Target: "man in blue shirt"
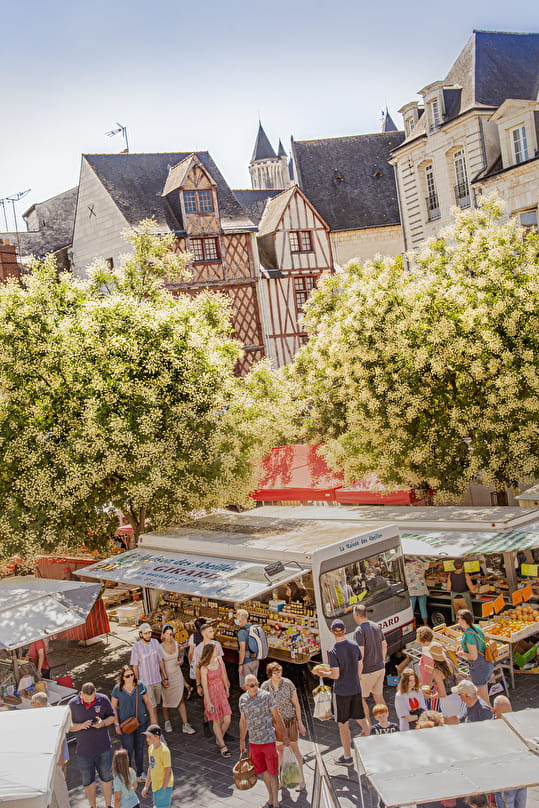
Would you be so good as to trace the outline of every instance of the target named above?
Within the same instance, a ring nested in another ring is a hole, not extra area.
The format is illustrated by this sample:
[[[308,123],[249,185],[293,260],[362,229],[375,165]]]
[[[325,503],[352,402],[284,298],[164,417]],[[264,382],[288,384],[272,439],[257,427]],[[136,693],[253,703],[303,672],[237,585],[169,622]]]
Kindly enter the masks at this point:
[[[469,680],[463,680],[455,686],[451,688],[452,693],[459,695],[466,706],[466,714],[464,720],[465,723],[477,722],[494,718],[494,713],[487,703],[478,697],[478,690],[475,684]]]
[[[334,680],[333,690],[336,709],[336,719],[338,724],[343,754],[334,761],[341,765],[353,766],[353,759],[351,755],[351,734],[349,724],[349,718],[357,720],[362,730],[362,735],[369,735],[370,729],[369,721],[365,718],[360,683],[360,677],[362,670],[362,654],[357,644],[346,639],[346,631],[344,622],[339,619],[335,619],[330,627],[335,639],[335,644],[328,654],[328,662],[331,668],[330,678]]]
[[[96,692],[95,684],[88,682],[83,685],[79,694],[69,701],[68,705],[71,711],[72,723],[70,730],[76,734],[76,748],[77,762],[86,796],[92,808],[96,808],[96,786],[95,777],[97,772],[100,778],[106,806],[112,806],[112,750],[108,727],[116,722],[115,715],[110,701],[105,695]]]

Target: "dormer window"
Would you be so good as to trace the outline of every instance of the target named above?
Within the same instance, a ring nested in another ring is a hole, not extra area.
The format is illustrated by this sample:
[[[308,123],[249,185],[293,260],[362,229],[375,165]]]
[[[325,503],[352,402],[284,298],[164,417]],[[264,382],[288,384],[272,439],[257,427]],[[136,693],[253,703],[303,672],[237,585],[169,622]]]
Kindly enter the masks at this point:
[[[183,202],[185,212],[189,214],[197,214],[212,213],[214,209],[211,190],[204,189],[206,190],[189,190],[183,191]]]
[[[429,103],[430,121],[431,129],[437,129],[441,124],[441,117],[439,100],[436,98]]]
[[[405,124],[405,128],[406,134],[407,136],[411,135],[415,125],[414,117],[410,117],[406,119]]]
[[[513,153],[515,164],[519,164],[529,159],[528,147],[526,129],[525,125],[521,125],[512,130],[511,134]]]

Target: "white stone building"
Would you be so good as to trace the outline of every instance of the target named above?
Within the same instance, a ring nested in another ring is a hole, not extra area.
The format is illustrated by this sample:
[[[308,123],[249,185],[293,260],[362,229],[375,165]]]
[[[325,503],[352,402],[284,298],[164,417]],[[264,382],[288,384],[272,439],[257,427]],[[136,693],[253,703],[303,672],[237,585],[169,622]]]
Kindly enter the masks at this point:
[[[478,194],[497,190],[507,203],[507,215],[518,215],[525,225],[536,225],[539,196],[539,162],[537,154],[539,118],[539,34],[521,34],[474,31],[444,80],[431,82],[419,91],[423,103],[409,102],[401,108],[406,136],[404,142],[393,150],[391,159],[396,171],[405,249],[417,247],[451,221],[451,208],[455,205],[465,208],[476,204]]]

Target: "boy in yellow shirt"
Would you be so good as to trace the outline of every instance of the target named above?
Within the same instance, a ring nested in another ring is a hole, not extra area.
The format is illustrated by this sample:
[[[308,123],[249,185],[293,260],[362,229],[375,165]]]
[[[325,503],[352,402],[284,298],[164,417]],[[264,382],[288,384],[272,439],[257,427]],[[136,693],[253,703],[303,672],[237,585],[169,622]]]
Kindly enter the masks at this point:
[[[162,735],[160,727],[152,723],[144,733],[148,744],[149,765],[145,784],[141,793],[145,799],[151,782],[154,808],[170,808],[171,803],[174,780],[171,764],[171,754],[169,748],[162,741]]]

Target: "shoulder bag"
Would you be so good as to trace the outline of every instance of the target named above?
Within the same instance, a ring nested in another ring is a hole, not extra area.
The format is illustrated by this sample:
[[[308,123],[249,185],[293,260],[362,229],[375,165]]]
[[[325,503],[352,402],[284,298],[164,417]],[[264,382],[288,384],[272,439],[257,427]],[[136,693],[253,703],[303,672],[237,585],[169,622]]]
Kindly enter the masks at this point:
[[[138,692],[138,683],[135,689],[135,699],[136,709],[135,716],[131,716],[126,719],[120,723],[120,729],[123,734],[132,734],[135,730],[139,728],[140,724],[138,720],[138,701],[139,697]]]

